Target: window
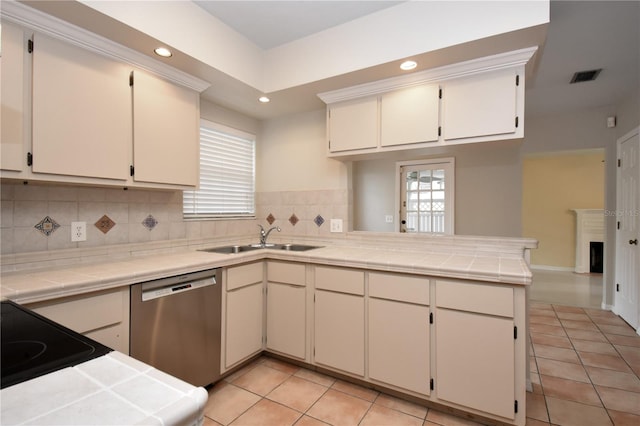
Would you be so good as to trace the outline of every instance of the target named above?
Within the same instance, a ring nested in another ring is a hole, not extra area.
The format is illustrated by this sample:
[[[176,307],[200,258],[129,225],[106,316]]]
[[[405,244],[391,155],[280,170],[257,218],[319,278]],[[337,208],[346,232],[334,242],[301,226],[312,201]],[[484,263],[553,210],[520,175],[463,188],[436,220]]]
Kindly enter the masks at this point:
[[[183,212],[185,218],[246,217],[255,217],[255,136],[205,120],[201,120],[200,133],[200,181],[199,189],[194,191],[183,191]]]
[[[397,163],[399,181],[398,186],[399,190],[400,214],[400,231],[414,233],[438,233],[453,234],[454,230],[453,222],[454,216],[454,158],[448,158]]]

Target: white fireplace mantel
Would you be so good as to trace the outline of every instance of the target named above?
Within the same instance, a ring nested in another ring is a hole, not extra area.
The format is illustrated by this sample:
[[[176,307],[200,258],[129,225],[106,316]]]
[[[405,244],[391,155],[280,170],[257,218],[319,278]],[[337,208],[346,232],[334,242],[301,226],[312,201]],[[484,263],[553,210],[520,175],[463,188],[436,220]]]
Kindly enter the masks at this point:
[[[576,250],[575,273],[590,273],[590,242],[604,242],[604,210],[600,209],[572,209],[576,214],[577,218],[576,223]]]

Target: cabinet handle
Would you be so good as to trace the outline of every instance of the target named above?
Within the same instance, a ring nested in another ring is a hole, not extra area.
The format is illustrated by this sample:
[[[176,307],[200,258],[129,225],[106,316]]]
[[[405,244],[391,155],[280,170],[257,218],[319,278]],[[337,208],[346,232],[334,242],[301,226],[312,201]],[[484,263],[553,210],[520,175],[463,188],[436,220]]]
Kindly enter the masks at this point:
[[[636,238],[637,239],[629,240],[629,244],[634,245],[638,245],[638,239]]]

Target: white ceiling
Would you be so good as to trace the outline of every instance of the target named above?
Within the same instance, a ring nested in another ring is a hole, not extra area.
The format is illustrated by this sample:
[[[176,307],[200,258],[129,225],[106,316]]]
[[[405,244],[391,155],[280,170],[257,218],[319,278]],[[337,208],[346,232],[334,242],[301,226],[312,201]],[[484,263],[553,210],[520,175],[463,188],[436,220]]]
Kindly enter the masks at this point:
[[[543,115],[611,105],[630,95],[632,90],[638,91],[640,53],[640,1],[551,1],[550,12],[550,23],[547,34],[547,41],[541,56],[539,67],[533,80],[529,81],[526,97],[526,110],[528,115]],[[401,2],[381,1],[195,1],[203,8],[262,48],[268,49],[394,5]],[[603,68],[596,81],[573,85],[568,84],[574,72]]]
[[[534,58],[535,73],[527,77],[526,112],[528,116],[565,113],[577,110],[615,105],[639,90],[640,60],[640,1],[551,1],[549,26],[537,26],[525,31],[517,31],[416,56],[421,62],[422,69],[471,58],[469,54],[483,56],[530,46],[516,44],[537,40],[541,50]],[[230,30],[258,52],[271,52],[288,46],[301,38],[308,38],[325,29],[355,23],[359,17],[373,17],[405,2],[377,1],[268,1],[196,1],[195,11],[202,15],[213,16],[229,26]],[[324,107],[316,94],[399,74],[396,62],[383,63],[270,93],[273,102],[266,105],[257,104],[256,99],[262,93],[251,85],[185,53],[190,47],[172,46],[177,51],[170,64],[212,83],[211,87],[202,94],[203,98],[225,107],[259,119],[264,119]],[[23,1],[25,3],[147,54],[160,41],[137,27],[133,28],[90,6],[106,2],[82,0],[78,1]],[[569,85],[573,72],[595,68],[604,69],[596,81]],[[137,2],[140,11],[151,10],[154,2]],[[452,2],[458,9],[476,2]],[[424,25],[437,25],[433,17],[428,16]],[[387,33],[381,27],[384,37],[393,40],[395,34]],[[202,37],[196,37],[198,46],[207,46]],[[477,21],[470,17],[467,26],[474,27]],[[311,59],[316,52],[310,52],[302,60]]]
[[[364,0],[353,1],[240,1],[197,0],[193,1],[205,10],[225,23],[261,48],[266,50],[304,37],[369,14],[398,4],[403,1],[368,1]]]
[[[550,12],[550,22],[547,34],[547,41],[541,56],[538,70],[533,80],[528,83],[526,94],[526,111],[528,115],[539,115],[563,113],[579,110],[614,105],[638,93],[640,76],[640,1],[552,1]],[[601,72],[595,81],[569,85],[573,72],[602,68]]]

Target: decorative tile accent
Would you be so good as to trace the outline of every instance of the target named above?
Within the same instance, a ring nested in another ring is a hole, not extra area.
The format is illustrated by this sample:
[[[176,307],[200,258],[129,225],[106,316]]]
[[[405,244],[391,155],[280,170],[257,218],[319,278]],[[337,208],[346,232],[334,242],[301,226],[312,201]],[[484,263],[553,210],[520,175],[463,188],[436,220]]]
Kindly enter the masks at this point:
[[[266,219],[270,226],[271,225],[274,223],[275,220],[275,217],[270,213],[267,217]]]
[[[103,215],[95,224],[96,227],[104,234],[105,234],[111,230],[116,224],[113,220],[106,215]]]
[[[158,223],[158,221],[150,214],[142,221],[142,225],[146,227],[149,231],[153,230]]]
[[[34,226],[41,232],[46,236],[49,236],[61,226],[57,222],[48,216],[47,216]]]
[[[295,214],[292,214],[290,218],[289,217],[289,221],[294,227],[298,222],[299,220]]]
[[[314,219],[314,223],[319,227],[325,222],[324,218],[320,215],[318,214]]]

